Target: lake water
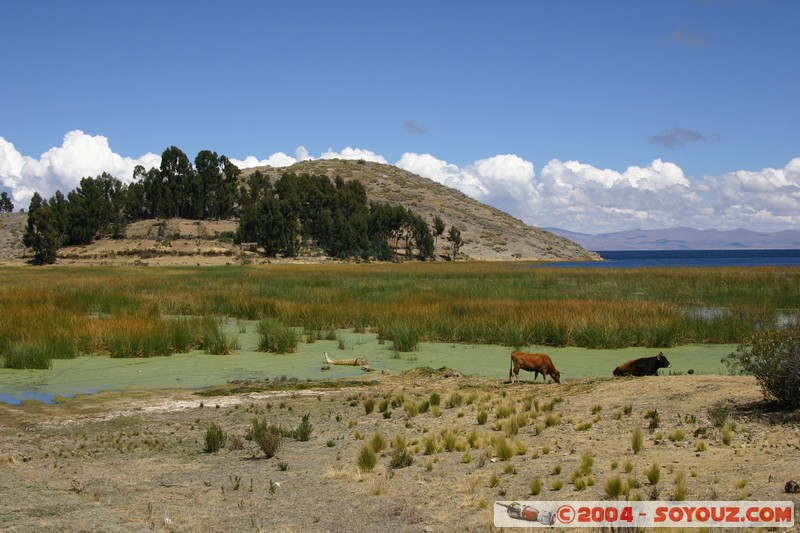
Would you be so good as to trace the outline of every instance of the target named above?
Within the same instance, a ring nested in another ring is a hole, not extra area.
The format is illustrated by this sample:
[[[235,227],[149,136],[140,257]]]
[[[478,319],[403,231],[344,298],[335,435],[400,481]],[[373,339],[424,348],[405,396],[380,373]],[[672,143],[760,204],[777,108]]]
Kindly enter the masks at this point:
[[[672,250],[666,251],[656,250],[634,251],[597,251],[605,260],[601,262],[570,262],[550,263],[534,266],[559,267],[602,268],[636,268],[659,267],[702,267],[755,266],[800,266],[800,249],[770,250]]]

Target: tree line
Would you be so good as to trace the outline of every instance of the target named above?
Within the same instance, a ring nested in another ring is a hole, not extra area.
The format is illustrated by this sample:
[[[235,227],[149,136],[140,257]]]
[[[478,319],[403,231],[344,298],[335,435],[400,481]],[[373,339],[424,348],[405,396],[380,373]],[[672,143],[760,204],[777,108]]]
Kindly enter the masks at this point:
[[[131,184],[126,184],[106,173],[99,176],[82,178],[78,187],[65,195],[59,190],[48,201],[35,192],[29,207],[26,231],[22,241],[34,251],[33,264],[55,263],[58,248],[67,245],[84,245],[102,237],[123,238],[127,224],[140,220],[175,217],[199,220],[239,219],[235,242],[255,242],[267,257],[295,257],[303,250],[320,250],[331,257],[393,260],[399,248],[403,257],[424,260],[434,259],[436,239],[444,233],[444,223],[438,216],[433,219],[433,228],[422,218],[404,207],[368,201],[366,190],[358,180],[345,181],[338,176],[333,180],[326,176],[285,172],[273,182],[268,176],[257,170],[242,181],[241,170],[226,157],[208,150],[199,152],[193,164],[181,150],[173,146],[162,152],[160,168],[135,167]],[[454,225],[447,236],[451,258],[455,258],[463,242],[459,231]]]

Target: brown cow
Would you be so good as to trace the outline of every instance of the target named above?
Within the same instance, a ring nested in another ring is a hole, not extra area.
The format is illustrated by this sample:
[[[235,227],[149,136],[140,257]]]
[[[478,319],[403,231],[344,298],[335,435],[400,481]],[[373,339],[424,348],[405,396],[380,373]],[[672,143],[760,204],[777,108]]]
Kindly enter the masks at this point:
[[[511,354],[511,366],[509,374],[509,381],[513,383],[512,374],[519,381],[518,373],[520,369],[534,372],[534,382],[540,373],[543,375],[543,380],[546,381],[547,376],[550,376],[555,383],[560,383],[560,372],[557,371],[550,357],[545,354],[539,354],[527,353],[520,351],[513,351]]]

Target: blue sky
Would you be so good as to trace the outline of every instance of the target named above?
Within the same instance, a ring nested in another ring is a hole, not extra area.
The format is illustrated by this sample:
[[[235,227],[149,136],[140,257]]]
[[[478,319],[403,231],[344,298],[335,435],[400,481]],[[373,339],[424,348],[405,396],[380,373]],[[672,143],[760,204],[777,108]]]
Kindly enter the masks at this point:
[[[127,182],[134,164],[153,164],[155,155],[175,144],[193,158],[201,149],[212,149],[247,166],[258,163],[280,166],[304,158],[357,157],[395,164],[458,189],[534,225],[591,233],[682,225],[701,228],[800,229],[800,2],[760,0],[584,1],[340,1],[336,2],[196,1],[25,1],[3,2],[3,30],[0,34],[0,189],[10,192],[18,207],[26,207],[34,189],[46,196],[76,187],[80,177],[108,171]]]

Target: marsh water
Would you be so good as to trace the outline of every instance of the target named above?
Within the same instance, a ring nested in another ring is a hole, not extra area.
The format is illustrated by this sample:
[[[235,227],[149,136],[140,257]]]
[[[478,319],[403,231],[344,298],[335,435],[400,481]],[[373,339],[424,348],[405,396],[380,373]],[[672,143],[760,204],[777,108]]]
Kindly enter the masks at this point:
[[[50,370],[20,370],[0,368],[0,402],[18,404],[24,401],[52,402],[59,398],[110,390],[157,389],[191,389],[224,383],[232,380],[293,378],[314,380],[363,376],[364,372],[358,367],[333,365],[330,370],[322,371],[324,351],[335,359],[366,357],[376,372],[386,371],[395,374],[419,367],[448,367],[467,375],[504,380],[508,378],[511,348],[487,345],[460,345],[440,343],[420,343],[418,351],[410,353],[394,352],[391,342],[381,343],[375,334],[341,331],[338,340],[318,340],[312,343],[300,343],[295,354],[272,354],[256,352],[258,341],[255,322],[246,325],[245,331],[236,334],[240,348],[232,355],[212,355],[201,352],[193,352],[165,357],[139,358],[111,358],[104,356],[84,356],[69,360],[54,360]],[[735,345],[691,345],[668,349],[629,348],[617,350],[605,350],[577,348],[528,347],[527,351],[549,353],[565,380],[597,376],[610,377],[614,368],[627,360],[664,353],[672,363],[672,368],[660,370],[662,374],[675,373],[685,374],[691,369],[697,374],[726,374],[728,369],[719,361],[735,349]],[[521,370],[520,379],[531,381],[534,375]]]

